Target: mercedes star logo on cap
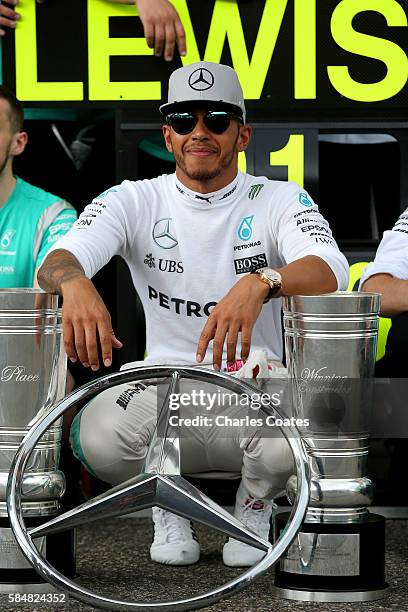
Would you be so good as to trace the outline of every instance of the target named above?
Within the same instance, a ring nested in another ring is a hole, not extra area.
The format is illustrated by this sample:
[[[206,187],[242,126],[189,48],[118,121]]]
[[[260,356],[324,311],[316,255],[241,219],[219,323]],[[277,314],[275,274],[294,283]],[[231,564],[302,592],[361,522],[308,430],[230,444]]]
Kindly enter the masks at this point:
[[[159,220],[155,223],[152,234],[155,243],[160,247],[166,249],[170,249],[176,246],[178,242],[174,234],[173,224],[171,218],[166,218]]]
[[[204,68],[199,68],[190,75],[188,83],[191,88],[198,91],[204,91],[211,88],[214,83],[214,77],[212,73],[208,70]]]

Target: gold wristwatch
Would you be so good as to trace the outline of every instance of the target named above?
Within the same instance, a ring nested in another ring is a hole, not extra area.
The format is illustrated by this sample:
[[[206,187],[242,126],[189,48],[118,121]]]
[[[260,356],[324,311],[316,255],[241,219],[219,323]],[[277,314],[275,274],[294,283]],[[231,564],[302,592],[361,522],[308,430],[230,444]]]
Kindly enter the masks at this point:
[[[269,292],[263,303],[267,303],[273,296],[277,294],[282,287],[282,278],[280,273],[273,269],[268,267],[263,267],[252,271],[252,274],[258,274],[261,280],[267,284],[270,288]]]

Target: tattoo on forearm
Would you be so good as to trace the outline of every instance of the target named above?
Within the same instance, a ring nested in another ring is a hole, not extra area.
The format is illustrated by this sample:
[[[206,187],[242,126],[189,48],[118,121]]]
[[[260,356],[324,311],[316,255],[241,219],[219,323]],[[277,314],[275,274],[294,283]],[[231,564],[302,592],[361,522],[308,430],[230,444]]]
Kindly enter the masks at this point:
[[[45,291],[52,293],[61,293],[61,285],[68,280],[78,277],[85,277],[83,268],[73,254],[63,249],[59,249],[48,255],[44,263],[41,267],[38,273],[38,281],[41,288]]]

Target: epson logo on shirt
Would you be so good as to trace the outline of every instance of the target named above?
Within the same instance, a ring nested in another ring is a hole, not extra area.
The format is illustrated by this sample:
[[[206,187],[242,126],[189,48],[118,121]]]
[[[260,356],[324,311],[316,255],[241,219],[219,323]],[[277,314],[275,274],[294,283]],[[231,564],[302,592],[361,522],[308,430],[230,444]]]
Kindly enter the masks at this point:
[[[262,253],[257,255],[250,256],[234,260],[235,271],[237,275],[247,273],[260,268],[268,266],[266,254]]]

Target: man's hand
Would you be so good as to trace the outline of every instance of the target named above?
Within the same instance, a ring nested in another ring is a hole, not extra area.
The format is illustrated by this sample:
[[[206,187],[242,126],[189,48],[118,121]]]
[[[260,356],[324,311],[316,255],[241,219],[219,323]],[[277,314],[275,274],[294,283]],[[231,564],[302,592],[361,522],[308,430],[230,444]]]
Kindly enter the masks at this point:
[[[184,28],[176,10],[168,0],[111,0],[109,1],[125,4],[137,4],[139,15],[143,25],[145,38],[147,43],[150,48],[154,48],[156,56],[160,56],[164,52],[164,59],[167,61],[172,61],[176,42],[180,56],[186,55],[186,38]]]
[[[95,371],[99,369],[98,348],[98,339],[101,347],[103,363],[108,368],[112,362],[112,347],[121,348],[122,344],[115,336],[112,328],[110,316],[102,299],[93,284],[85,275],[82,267],[74,255],[65,249],[58,249],[48,254],[38,272],[37,276],[40,287],[47,292],[60,294],[64,297],[62,313],[65,350],[72,363],[77,361],[77,355],[85,367],[90,367]]]
[[[7,4],[1,3],[0,6],[0,36],[5,36],[6,32],[3,27],[15,28],[17,23],[20,18],[20,14],[15,11],[14,7],[18,4],[19,0],[7,0]]]
[[[112,348],[122,348],[122,343],[116,338],[112,329],[111,318],[102,299],[91,281],[85,277],[76,277],[61,283],[61,292],[64,298],[62,311],[63,319],[64,343],[66,352],[69,358],[74,363],[77,359],[77,354],[84,367],[90,367],[94,371],[99,370],[98,347],[98,339],[100,343],[103,363],[108,368],[112,362]]]
[[[213,309],[202,331],[198,344],[196,357],[198,362],[203,361],[210,341],[213,340],[213,366],[215,370],[220,370],[225,339],[227,338],[227,363],[233,363],[236,358],[236,349],[239,332],[241,334],[241,359],[246,360],[250,352],[252,329],[260,313],[264,300],[270,291],[268,285],[261,280],[258,275],[249,274],[236,283],[227,294]]]

